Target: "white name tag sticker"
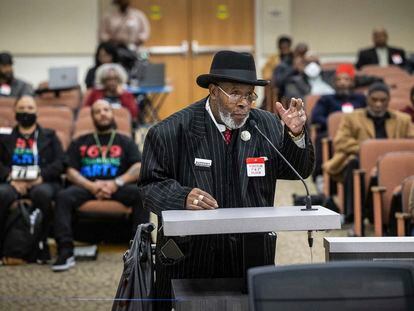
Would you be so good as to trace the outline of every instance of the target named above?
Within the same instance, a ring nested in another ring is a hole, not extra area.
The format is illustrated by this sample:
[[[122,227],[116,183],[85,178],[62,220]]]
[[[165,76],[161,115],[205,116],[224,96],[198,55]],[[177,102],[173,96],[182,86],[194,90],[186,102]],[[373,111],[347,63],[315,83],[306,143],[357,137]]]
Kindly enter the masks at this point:
[[[11,94],[11,87],[7,84],[3,84],[1,85],[0,86],[0,94],[7,96]]]
[[[344,103],[343,105],[342,103],[341,109],[342,107],[342,112],[345,113],[349,113],[353,112],[354,108],[352,104],[353,103]]]
[[[195,158],[194,162],[195,166],[202,167],[211,167],[212,161],[213,160],[207,159]]]
[[[19,166],[13,165],[12,168],[11,172],[11,176],[12,180],[34,180],[38,178],[40,171],[39,167],[37,165],[23,166]]]
[[[268,159],[265,157],[259,157],[257,158],[248,158],[246,159],[247,171],[247,176],[250,177],[261,177],[265,176],[265,161]]]
[[[391,58],[393,62],[393,63],[398,65],[402,64],[403,60],[402,56],[399,54],[393,54],[391,57]]]

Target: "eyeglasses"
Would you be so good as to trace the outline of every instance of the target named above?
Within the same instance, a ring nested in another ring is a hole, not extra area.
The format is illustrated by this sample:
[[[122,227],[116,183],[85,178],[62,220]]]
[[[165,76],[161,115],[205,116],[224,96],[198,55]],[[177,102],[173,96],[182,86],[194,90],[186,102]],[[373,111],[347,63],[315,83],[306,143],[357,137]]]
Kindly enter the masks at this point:
[[[254,92],[246,95],[234,94],[229,94],[225,91],[218,85],[216,86],[229,98],[230,102],[235,103],[241,102],[244,98],[245,99],[250,103],[252,103],[256,101],[258,97],[259,96],[255,93]]]

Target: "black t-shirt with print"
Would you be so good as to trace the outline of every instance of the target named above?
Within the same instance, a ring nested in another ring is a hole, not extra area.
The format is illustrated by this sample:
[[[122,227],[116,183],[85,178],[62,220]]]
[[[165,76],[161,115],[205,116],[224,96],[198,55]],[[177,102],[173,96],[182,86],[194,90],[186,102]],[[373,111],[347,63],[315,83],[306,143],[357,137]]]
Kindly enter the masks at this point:
[[[35,160],[33,150],[34,140],[34,132],[28,137],[23,136],[19,131],[12,157],[12,165],[23,166],[36,165],[34,164],[39,163],[39,159]]]
[[[112,144],[108,147],[111,137],[111,133],[98,135],[98,145],[93,134],[87,134],[78,138],[76,141],[72,142],[67,152],[68,158],[68,163],[69,167],[75,168],[86,178],[90,180],[102,179],[103,180],[113,179],[123,174],[134,164],[141,161],[141,156],[137,146],[132,139],[122,134],[116,133]]]

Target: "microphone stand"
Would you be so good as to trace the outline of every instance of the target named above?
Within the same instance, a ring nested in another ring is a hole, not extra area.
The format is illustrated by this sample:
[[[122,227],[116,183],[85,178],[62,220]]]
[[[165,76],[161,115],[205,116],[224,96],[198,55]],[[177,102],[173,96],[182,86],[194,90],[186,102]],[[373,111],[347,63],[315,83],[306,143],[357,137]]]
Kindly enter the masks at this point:
[[[258,128],[257,124],[254,120],[250,120],[250,125],[256,129],[259,133],[270,145],[283,160],[291,169],[303,184],[305,188],[306,192],[306,197],[305,208],[302,208],[301,211],[314,211],[318,210],[317,208],[313,208],[312,205],[311,197],[309,191],[309,190],[304,180],[297,171],[290,163],[281,153],[274,145],[268,137]]]
[[[312,205],[311,197],[309,191],[309,190],[304,180],[297,171],[290,163],[281,153],[274,145],[271,141],[259,128],[255,120],[250,120],[250,125],[255,128],[258,132],[270,145],[276,152],[278,155],[290,168],[303,184],[305,188],[306,192],[305,208],[302,208],[301,211],[314,211],[318,210],[317,208],[313,208]],[[311,249],[313,245],[313,239],[312,232],[310,229],[307,234],[308,234],[308,244]]]

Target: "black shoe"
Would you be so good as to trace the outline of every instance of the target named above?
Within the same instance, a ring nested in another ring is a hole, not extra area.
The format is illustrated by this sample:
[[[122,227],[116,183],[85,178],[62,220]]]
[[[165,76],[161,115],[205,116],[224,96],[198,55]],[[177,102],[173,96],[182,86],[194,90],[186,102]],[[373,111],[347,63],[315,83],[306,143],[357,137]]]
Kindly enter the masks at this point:
[[[40,242],[39,245],[39,252],[36,261],[37,263],[42,265],[50,262],[51,258],[49,247],[47,243],[48,242]]]
[[[52,269],[55,272],[60,272],[68,270],[76,265],[75,260],[73,249],[61,249],[59,252],[58,257],[55,263],[53,264]]]

